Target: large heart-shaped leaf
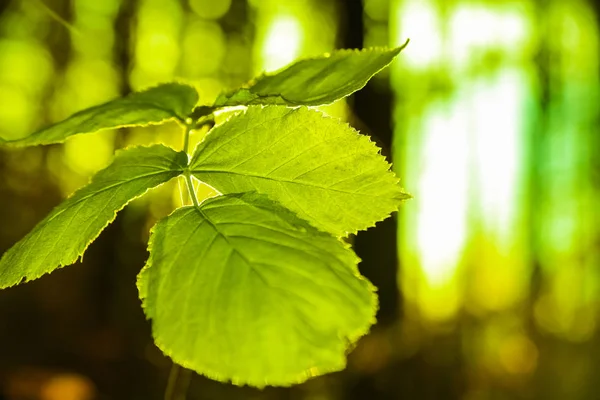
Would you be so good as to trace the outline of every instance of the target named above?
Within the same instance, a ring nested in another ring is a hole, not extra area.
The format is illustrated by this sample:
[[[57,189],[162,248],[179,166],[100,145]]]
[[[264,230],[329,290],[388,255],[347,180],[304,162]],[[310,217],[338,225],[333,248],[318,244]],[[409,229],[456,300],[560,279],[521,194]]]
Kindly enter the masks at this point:
[[[138,283],[146,314],[152,321],[153,333],[157,346],[177,363],[214,379],[261,387],[268,385],[289,385],[303,381],[312,376],[343,369],[347,347],[365,333],[374,321],[376,301],[371,284],[358,274],[356,266],[358,259],[345,243],[328,234],[319,231],[268,199],[254,194],[220,196],[206,201],[199,207],[182,207],[154,226],[149,245],[150,259],[140,274]]]

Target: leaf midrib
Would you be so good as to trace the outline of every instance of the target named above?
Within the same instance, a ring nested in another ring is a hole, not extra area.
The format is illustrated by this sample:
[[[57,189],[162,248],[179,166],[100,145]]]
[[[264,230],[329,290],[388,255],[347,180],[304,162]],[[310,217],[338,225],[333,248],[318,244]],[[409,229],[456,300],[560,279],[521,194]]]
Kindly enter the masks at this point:
[[[161,171],[136,176],[136,177],[130,179],[119,181],[118,183],[112,184],[92,193],[88,194],[74,202],[69,204],[65,207],[51,216],[48,220],[45,221],[45,224],[49,223],[57,217],[68,210],[72,207],[94,196],[104,192],[118,186],[133,182],[137,180],[169,172],[181,172],[177,170],[160,170]],[[63,203],[64,206],[68,203]],[[66,201],[68,202],[68,198]]]
[[[332,191],[352,195],[357,195],[375,198],[381,198],[381,195],[348,191],[337,189],[330,187],[316,184],[311,182],[289,180],[291,179],[268,177],[253,173],[245,173],[225,170],[209,169],[191,169],[192,174],[212,173],[221,174],[230,174],[243,177],[248,177],[268,180],[273,182],[294,184],[304,186],[314,187],[320,189]]]

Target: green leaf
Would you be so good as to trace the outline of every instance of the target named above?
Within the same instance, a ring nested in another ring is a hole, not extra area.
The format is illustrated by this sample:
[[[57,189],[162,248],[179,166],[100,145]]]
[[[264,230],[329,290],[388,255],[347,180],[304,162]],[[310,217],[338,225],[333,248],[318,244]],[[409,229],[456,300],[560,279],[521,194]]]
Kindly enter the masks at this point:
[[[345,243],[312,227],[266,197],[253,194],[238,194],[217,197],[204,202],[200,207],[182,207],[153,227],[149,246],[150,258],[137,279],[146,314],[152,321],[153,333],[157,346],[177,363],[217,380],[262,387],[266,385],[285,386],[301,382],[313,376],[344,369],[346,348],[363,336],[374,321],[377,302],[373,286],[357,272],[358,259]]]
[[[0,143],[9,144],[15,146],[23,146],[42,145],[61,142],[73,135],[84,133],[90,133],[105,129],[152,124],[159,124],[173,118],[181,120],[185,120],[198,100],[198,95],[195,89],[187,85],[176,83],[167,83],[139,92],[135,92],[125,97],[116,99],[100,105],[80,111],[65,120],[38,131],[26,137],[14,140],[2,140]]]
[[[24,280],[29,281],[35,279],[60,267],[74,263],[84,252],[87,247],[116,216],[116,212],[124,207],[131,200],[143,194],[149,189],[159,185],[180,174],[187,162],[187,156],[162,145],[148,147],[137,147],[118,152],[112,164],[95,175],[90,184],[75,192],[72,196],[57,207],[27,235],[4,254],[0,260],[0,288],[12,286]]]
[[[190,165],[193,175],[223,193],[254,191],[266,194],[321,229],[339,235],[344,235],[364,229],[385,218],[400,205],[400,201],[411,196],[403,192],[396,177],[374,143],[347,125],[320,112],[302,107],[296,109],[275,106],[271,107],[249,107],[246,112],[235,116],[213,129],[197,147]]]
[[[300,105],[315,106],[328,104],[347,96],[364,87],[371,77],[389,64],[406,45],[393,49],[385,49],[375,48],[359,50],[341,50],[318,57],[297,61],[281,70],[272,74],[266,74],[249,83],[248,87],[239,89],[227,94],[220,94],[215,103],[216,107],[243,105]]]

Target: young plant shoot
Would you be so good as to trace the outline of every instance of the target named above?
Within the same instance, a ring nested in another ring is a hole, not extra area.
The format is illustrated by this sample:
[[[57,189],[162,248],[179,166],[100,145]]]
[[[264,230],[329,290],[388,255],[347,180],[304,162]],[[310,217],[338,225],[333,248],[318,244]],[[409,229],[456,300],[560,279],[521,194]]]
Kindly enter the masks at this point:
[[[111,164],[51,212],[0,258],[0,289],[37,278],[76,261],[123,207],[149,190],[182,175],[193,204],[176,209],[152,228],[148,249],[150,257],[138,277],[138,288],[145,315],[151,320],[155,344],[176,363],[216,380],[261,387],[266,385],[287,386],[345,367],[347,350],[373,325],[378,304],[374,286],[357,272],[358,258],[343,239],[388,217],[408,197],[375,143],[346,124],[311,107],[328,104],[352,94],[395,58],[402,48],[390,49],[341,50],[319,57],[300,60],[277,72],[260,76],[241,88],[220,95],[212,106],[197,106],[198,94],[193,87],[179,83],[166,83],[79,112],[65,120],[18,140],[0,140],[6,146],[32,146],[63,142],[71,136],[122,127],[163,123],[174,119],[181,125],[184,145],[181,151],[162,145],[130,147],[117,152]],[[190,133],[199,126],[214,121],[214,112],[233,108],[229,119],[211,128],[194,150],[188,149]],[[197,199],[192,179],[214,187],[221,195],[208,199]]]

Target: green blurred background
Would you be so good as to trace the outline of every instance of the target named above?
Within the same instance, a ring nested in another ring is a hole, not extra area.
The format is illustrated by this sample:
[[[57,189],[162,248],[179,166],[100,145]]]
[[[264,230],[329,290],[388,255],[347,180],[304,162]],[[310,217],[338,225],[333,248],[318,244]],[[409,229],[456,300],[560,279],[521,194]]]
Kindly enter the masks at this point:
[[[348,369],[294,387],[259,390],[229,386],[194,375],[188,399],[270,399],[277,400],[410,399],[500,400],[505,399],[599,399],[600,353],[598,330],[600,303],[600,169],[598,123],[600,99],[598,5],[586,0],[277,0],[0,0],[0,137],[17,138],[76,111],[153,84],[174,79],[189,82],[199,90],[202,104],[210,104],[221,90],[239,85],[261,71],[277,69],[298,57],[317,54],[344,47],[399,46],[409,37],[412,41],[392,67],[378,75],[361,93],[323,109],[371,135],[392,159],[406,189],[415,196],[398,215],[355,237],[355,248],[363,260],[360,270],[380,288],[379,322],[350,355]],[[81,265],[65,268],[37,281],[0,292],[0,397],[7,400],[161,399],[171,364],[154,346],[136,294],[135,277],[145,262],[148,228],[182,202],[176,181],[131,204],[89,249]],[[114,150],[135,143],[163,142],[181,147],[181,135],[175,123],[164,126],[80,136],[56,146],[0,150],[0,253],[9,248],[61,201],[108,163]]]

